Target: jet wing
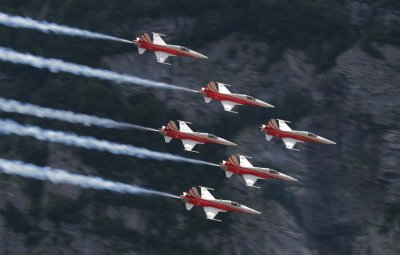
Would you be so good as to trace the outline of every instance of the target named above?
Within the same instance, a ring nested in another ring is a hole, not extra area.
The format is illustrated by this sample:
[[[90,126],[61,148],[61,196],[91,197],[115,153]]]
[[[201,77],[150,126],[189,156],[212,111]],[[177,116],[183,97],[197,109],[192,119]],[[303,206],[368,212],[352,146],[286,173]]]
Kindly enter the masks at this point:
[[[225,212],[216,208],[210,207],[203,207],[206,214],[207,219],[214,220],[216,219],[214,219],[219,212]],[[217,220],[215,221],[219,221],[221,220]]]
[[[158,62],[166,64],[170,64],[169,63],[165,63],[165,60],[170,56],[175,56],[171,54],[170,54],[160,51],[155,51],[155,54]]]
[[[220,93],[227,94],[231,94],[231,93],[223,83],[217,83],[218,85],[218,90]]]
[[[245,181],[247,186],[251,186],[251,188],[254,184],[259,178],[253,175],[244,174],[243,177]]]
[[[223,106],[225,111],[231,111],[236,105],[240,105],[239,104],[229,101],[222,100],[221,103]]]
[[[161,35],[157,33],[153,33],[153,43],[155,44],[162,45],[166,45],[166,44],[161,37]]]
[[[215,199],[212,194],[208,191],[208,189],[204,187],[200,187],[201,189],[201,198],[211,200],[215,200]]]
[[[198,145],[198,142],[191,140],[189,140],[183,139],[182,142],[185,150],[188,151],[192,151],[192,150],[197,143]]]
[[[278,120],[279,124],[279,129],[283,131],[291,131],[292,129],[287,125],[285,121],[281,120]]]
[[[288,138],[282,138],[282,139],[285,144],[286,148],[290,149],[294,149],[293,148],[298,141],[294,139]]]
[[[187,122],[182,121],[178,121],[179,123],[179,129],[181,132],[192,133],[193,133],[193,132],[190,127],[185,123]]]
[[[240,166],[245,167],[253,167],[253,165],[249,162],[245,156],[239,155],[240,162]]]

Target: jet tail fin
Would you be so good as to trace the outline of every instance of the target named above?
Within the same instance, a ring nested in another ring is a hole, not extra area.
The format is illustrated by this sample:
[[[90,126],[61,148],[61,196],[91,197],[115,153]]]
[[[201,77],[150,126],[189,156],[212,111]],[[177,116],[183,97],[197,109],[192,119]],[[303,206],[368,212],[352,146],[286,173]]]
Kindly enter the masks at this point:
[[[165,128],[171,130],[175,131],[179,131],[179,130],[175,122],[176,121],[169,121],[166,126]]]
[[[195,187],[191,187],[188,192],[188,194],[194,197],[201,198],[200,194],[199,193],[197,188]]]
[[[152,43],[152,41],[148,33],[144,33],[141,37],[142,40],[148,43]]]

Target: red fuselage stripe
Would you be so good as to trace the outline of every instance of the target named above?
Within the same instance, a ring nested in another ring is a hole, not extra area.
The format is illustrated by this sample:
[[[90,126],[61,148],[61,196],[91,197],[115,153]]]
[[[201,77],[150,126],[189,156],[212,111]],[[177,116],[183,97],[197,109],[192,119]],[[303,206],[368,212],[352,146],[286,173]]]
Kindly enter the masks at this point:
[[[166,136],[171,137],[175,139],[184,140],[191,140],[196,141],[202,143],[206,143],[221,144],[221,143],[214,139],[209,139],[201,137],[199,137],[195,135],[191,135],[186,133],[182,133],[177,131],[167,130],[164,129],[164,132]]]
[[[289,138],[294,139],[299,141],[308,142],[319,142],[318,140],[310,138],[305,136],[279,130],[271,128],[264,129],[268,135],[269,135],[280,138]]]
[[[143,48],[150,51],[160,51],[173,55],[179,55],[191,57],[195,57],[189,53],[187,53],[177,50],[162,46],[163,45],[157,45],[149,43],[143,41],[139,41],[139,47]],[[167,44],[166,46],[168,46]]]
[[[234,95],[228,95],[214,92],[209,90],[205,90],[204,93],[205,91],[206,96],[213,99],[222,101],[223,100],[229,101],[241,104],[253,105],[254,106],[259,106],[258,104],[249,100],[247,100],[235,97]]]
[[[268,179],[266,178],[278,179],[282,179],[277,176],[272,174],[265,173],[254,170],[231,164],[228,163],[224,165],[227,166],[227,171],[233,172],[233,173],[241,175],[247,174],[256,176],[258,177]]]
[[[187,200],[188,198],[188,203],[193,204],[197,206],[204,207],[211,207],[226,211],[231,211],[235,212],[246,213],[245,211],[235,207],[231,206],[230,206],[216,202],[204,200],[200,198],[196,198],[191,196],[186,196]]]

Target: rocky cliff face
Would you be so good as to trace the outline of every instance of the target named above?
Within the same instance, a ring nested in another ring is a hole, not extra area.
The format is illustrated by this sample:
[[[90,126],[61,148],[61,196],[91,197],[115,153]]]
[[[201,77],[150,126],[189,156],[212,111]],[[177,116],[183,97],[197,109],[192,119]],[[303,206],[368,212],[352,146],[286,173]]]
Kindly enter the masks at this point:
[[[239,201],[262,212],[262,216],[221,214],[222,224],[206,221],[200,209],[185,212],[184,206],[174,201],[143,198],[135,198],[88,191],[65,185],[40,184],[15,177],[1,176],[0,254],[158,254],[163,253],[188,254],[400,254],[400,173],[397,167],[400,162],[400,87],[400,49],[389,45],[379,47],[384,59],[374,58],[355,46],[340,55],[332,68],[325,72],[319,72],[302,51],[286,50],[276,62],[269,62],[267,57],[273,49],[266,44],[242,39],[239,34],[231,34],[198,50],[211,57],[207,62],[178,58],[172,60],[173,66],[166,66],[155,63],[155,57],[150,52],[140,57],[136,52],[104,57],[102,63],[108,68],[120,72],[179,85],[197,90],[209,81],[217,81],[232,84],[232,91],[253,95],[275,105],[276,109],[259,109],[242,106],[238,115],[222,112],[222,106],[217,102],[206,103],[197,93],[137,88],[133,86],[117,85],[113,88],[126,99],[133,95],[152,93],[162,105],[160,125],[176,112],[186,120],[193,122],[196,129],[213,132],[239,144],[237,148],[222,149],[204,146],[200,150],[210,161],[218,162],[232,153],[239,153],[252,156],[256,165],[271,167],[299,179],[299,183],[283,183],[271,180],[259,181],[260,190],[245,187],[243,179],[238,175],[226,180],[221,170],[164,163],[158,165],[157,173],[145,167],[146,161],[119,159],[118,169],[125,167],[127,179],[117,174],[106,173],[123,181],[151,187],[157,186],[176,194],[193,185],[215,185],[217,196]],[[271,117],[293,120],[294,129],[311,131],[335,141],[338,145],[298,144],[299,151],[287,151],[280,140],[267,141],[256,129]],[[98,168],[89,164],[91,157],[104,157],[100,154],[80,156],[80,152],[63,146],[29,142],[47,152],[46,165],[73,170],[80,173],[104,175]],[[179,29],[179,23],[164,21],[156,24],[160,31]],[[5,89],[13,80],[1,80]],[[146,109],[154,106],[140,102]],[[175,145],[163,147],[170,151]],[[56,215],[65,215],[60,220]],[[146,23],[149,28],[156,25]]]
[[[280,141],[266,142],[253,123],[244,126],[232,139],[239,144],[238,148],[228,149],[226,154],[239,153],[250,155],[262,165],[273,166],[299,179],[299,183],[279,184],[272,181],[262,182],[262,191],[245,188],[239,176],[223,182],[223,192],[234,197],[245,196],[247,201],[263,212],[261,217],[232,216],[233,235],[215,237],[203,232],[206,239],[213,238],[222,239],[224,253],[245,254],[250,251],[257,254],[395,254],[400,250],[395,241],[398,237],[399,215],[398,207],[399,197],[399,174],[395,166],[399,159],[399,116],[400,90],[398,86],[400,75],[398,71],[400,52],[398,48],[386,45],[380,49],[384,55],[384,59],[376,59],[356,47],[348,50],[339,56],[334,67],[326,72],[318,74],[301,51],[287,50],[279,61],[264,69],[265,61],[262,56],[268,55],[268,45],[260,43],[238,42],[237,35],[231,35],[204,48],[202,52],[213,57],[205,63],[188,60],[174,60],[173,67],[167,68],[153,64],[153,56],[116,56],[106,59],[106,63],[116,70],[149,77],[156,73],[159,78],[174,84],[180,84],[197,90],[209,80],[221,81],[233,85],[232,90],[250,94],[274,103],[278,107],[273,110],[264,110],[256,115],[260,125],[270,117],[295,118],[294,127],[301,130],[309,130],[338,142],[336,146],[299,144],[300,152],[286,151]],[[222,113],[220,103],[213,102],[208,106],[197,96],[174,91],[162,92],[155,94],[169,107],[179,109],[187,120],[204,123],[219,123]],[[236,116],[228,116],[228,120],[242,118],[247,111]],[[231,58],[226,58],[230,51],[238,52]]]

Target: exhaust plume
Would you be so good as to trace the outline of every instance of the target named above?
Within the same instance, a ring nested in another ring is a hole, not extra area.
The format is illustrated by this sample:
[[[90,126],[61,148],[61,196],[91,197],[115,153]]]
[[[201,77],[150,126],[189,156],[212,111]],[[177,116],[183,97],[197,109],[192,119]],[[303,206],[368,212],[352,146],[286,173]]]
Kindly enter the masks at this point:
[[[111,81],[118,83],[137,85],[145,87],[179,90],[198,93],[196,90],[189,89],[170,84],[149,80],[134,76],[125,74],[121,74],[111,71],[93,68],[83,65],[66,62],[59,59],[45,58],[25,53],[20,53],[8,48],[0,47],[0,60],[11,63],[31,66],[40,69],[46,69],[54,73],[58,73],[62,72],[91,78],[96,78]]]
[[[93,150],[108,152],[113,154],[131,156],[139,158],[149,158],[161,161],[166,160],[196,164],[202,164],[214,166],[216,165],[208,162],[184,157],[167,153],[159,152],[154,151],[129,145],[115,143],[104,140],[100,140],[93,137],[83,136],[79,136],[73,133],[69,133],[60,131],[47,130],[36,126],[26,125],[22,125],[10,120],[0,120],[0,134],[24,136],[32,137],[38,140],[63,144]]]
[[[15,28],[20,28],[31,29],[46,33],[63,34],[63,35],[76,36],[87,38],[108,40],[128,43],[132,43],[131,41],[112,36],[107,35],[100,33],[95,32],[91,32],[86,30],[75,28],[48,22],[46,21],[40,21],[34,20],[28,17],[15,16],[0,12],[0,24],[10,27]]]
[[[46,167],[42,167],[18,161],[12,161],[0,158],[0,173],[12,175],[17,175],[28,178],[44,181],[49,181],[56,184],[63,183],[78,186],[86,189],[107,190],[122,193],[140,195],[155,195],[174,198],[178,198],[180,197],[167,193],[144,188],[134,185],[132,185],[116,182],[93,176],[87,176],[70,173],[68,171]]]
[[[137,125],[122,122],[118,122],[113,120],[84,114],[76,113],[70,111],[60,110],[42,107],[40,106],[3,98],[0,97],[0,111],[11,113],[25,114],[41,118],[54,119],[68,122],[72,123],[81,124],[87,126],[96,126],[110,128],[130,128],[143,130],[150,131],[158,131],[158,130]]]

